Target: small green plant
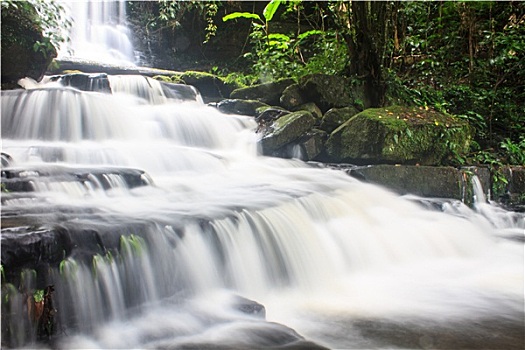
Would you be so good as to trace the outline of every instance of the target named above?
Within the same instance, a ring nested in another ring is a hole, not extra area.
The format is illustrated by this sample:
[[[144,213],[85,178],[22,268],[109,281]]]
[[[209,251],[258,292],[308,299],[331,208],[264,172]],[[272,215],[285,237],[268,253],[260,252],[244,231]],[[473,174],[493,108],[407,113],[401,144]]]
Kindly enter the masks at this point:
[[[309,74],[317,73],[330,74],[338,74],[343,71],[347,63],[347,47],[339,34],[335,31],[314,29],[299,33],[271,33],[269,25],[282,2],[274,0],[267,5],[263,12],[264,21],[258,14],[245,12],[236,12],[223,17],[223,21],[227,21],[242,18],[252,20],[252,30],[249,36],[253,47],[252,52],[245,53],[244,57],[253,62],[252,69],[261,82],[290,77],[297,78]],[[295,6],[301,8],[300,2],[287,2],[286,13]]]
[[[145,246],[145,242],[144,239],[136,235],[132,234],[128,236],[121,236],[120,243],[121,250],[124,252],[129,253],[140,255],[142,254]]]
[[[38,289],[34,291],[33,296],[35,302],[38,303],[43,301],[44,297],[44,290],[42,289]]]
[[[241,18],[252,20],[252,30],[249,36],[251,41],[254,46],[254,53],[248,53],[243,56],[246,58],[253,59],[255,72],[260,75],[260,80],[263,81],[281,78],[283,72],[287,72],[286,66],[290,64],[291,62],[288,56],[291,40],[289,36],[279,33],[270,33],[269,24],[281,4],[281,0],[272,0],[263,10],[264,21],[257,13],[241,12],[234,12],[223,17],[223,22]]]
[[[65,277],[72,276],[76,276],[76,272],[78,271],[78,263],[74,260],[70,258],[69,258],[62,260],[59,265],[59,271],[61,275]]]
[[[525,136],[521,136],[519,142],[513,142],[510,138],[506,138],[500,143],[500,147],[505,151],[505,155],[507,160],[509,164],[516,165],[525,165]]]

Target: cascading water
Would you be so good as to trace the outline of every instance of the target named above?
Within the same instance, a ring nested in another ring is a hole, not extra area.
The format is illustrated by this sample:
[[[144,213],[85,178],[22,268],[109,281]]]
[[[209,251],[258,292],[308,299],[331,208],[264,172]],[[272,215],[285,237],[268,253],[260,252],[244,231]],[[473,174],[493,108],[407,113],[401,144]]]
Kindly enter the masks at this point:
[[[67,36],[70,40],[66,46],[62,48],[59,54],[59,58],[73,57],[79,59],[124,65],[132,65],[135,61],[135,56],[132,43],[131,43],[129,30],[126,25],[126,2],[123,0],[104,0],[94,1],[80,0],[76,1],[65,2],[67,14],[72,20],[73,24]]]
[[[378,187],[361,183],[338,171],[318,168],[298,161],[257,156],[255,123],[252,118],[226,115],[204,105],[195,90],[142,77],[73,74],[46,78],[43,84],[25,84],[32,90],[2,91],[2,347],[31,347],[51,336],[52,348],[314,348],[324,346],[334,348],[523,348],[523,246],[524,216],[493,207],[478,191],[474,210],[455,202],[397,196]],[[74,22],[69,45],[60,55],[91,60],[130,64],[135,60],[125,23],[125,1],[68,2]],[[53,285],[53,325],[35,321],[29,293]],[[421,205],[429,202],[443,211],[430,210]]]
[[[173,100],[154,84],[138,84],[139,77],[109,77],[110,92],[83,91],[58,85],[67,79],[31,90],[2,91],[2,147],[10,164],[2,169],[2,180],[7,191],[2,196],[2,247],[35,241],[47,255],[34,259],[37,266],[45,258],[51,262],[35,272],[26,272],[20,283],[28,290],[53,284],[56,319],[53,348],[207,348],[320,347],[306,340],[331,348],[523,348],[523,244],[507,238],[524,236],[525,217],[487,205],[477,213],[458,202],[442,202],[443,212],[423,208],[421,199],[398,196],[376,186],[362,183],[339,171],[314,167],[299,161],[258,156],[253,118],[223,114],[197,101]],[[3,308],[3,339],[9,338],[9,346],[26,347],[38,338],[35,324],[28,321],[26,300],[12,284],[2,289],[11,302]],[[2,262],[7,272],[11,256],[3,251]]]

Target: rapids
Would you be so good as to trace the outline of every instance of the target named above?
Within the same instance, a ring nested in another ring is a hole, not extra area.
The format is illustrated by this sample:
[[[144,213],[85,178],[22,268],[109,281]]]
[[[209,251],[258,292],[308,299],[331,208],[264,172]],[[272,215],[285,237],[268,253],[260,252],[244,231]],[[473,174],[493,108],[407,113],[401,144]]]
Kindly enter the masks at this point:
[[[2,182],[23,181],[26,190],[2,192],[2,221],[14,218],[38,227],[64,230],[78,247],[48,271],[45,282],[56,287],[57,333],[53,338],[52,348],[128,349],[133,348],[299,348],[320,346],[337,349],[402,348],[476,348],[521,349],[524,344],[524,244],[508,238],[524,236],[525,216],[495,207],[478,193],[477,206],[472,209],[459,202],[398,196],[381,187],[360,182],[341,171],[322,168],[294,159],[287,160],[260,156],[257,147],[256,123],[250,117],[225,115],[195,99],[183,101],[171,98],[144,77],[109,77],[112,93],[79,90],[54,82],[28,90],[2,91],[2,151],[9,155],[10,163],[2,169]],[[8,320],[12,347],[43,346],[27,335],[32,330],[22,316],[25,305],[21,299],[12,301],[12,314]],[[12,228],[2,229],[2,240],[40,233],[22,228],[19,232]],[[254,311],[254,301],[265,307],[265,316]],[[26,277],[26,283],[35,285],[34,277]],[[146,94],[141,79],[151,88]],[[87,248],[96,235],[95,248]],[[130,175],[137,179],[131,186]]]

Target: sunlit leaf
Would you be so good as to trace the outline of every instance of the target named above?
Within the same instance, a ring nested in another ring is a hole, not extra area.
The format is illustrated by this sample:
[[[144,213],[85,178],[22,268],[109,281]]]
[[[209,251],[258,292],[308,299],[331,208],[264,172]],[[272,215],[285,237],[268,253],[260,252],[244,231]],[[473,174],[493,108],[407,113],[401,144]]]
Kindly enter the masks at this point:
[[[263,11],[263,14],[267,22],[271,21],[275,13],[279,7],[281,3],[281,0],[274,0],[270,1]]]
[[[252,13],[244,12],[236,12],[227,15],[223,17],[223,21],[225,22],[229,20],[240,18],[244,18],[251,19],[261,20],[260,16],[256,14]]]

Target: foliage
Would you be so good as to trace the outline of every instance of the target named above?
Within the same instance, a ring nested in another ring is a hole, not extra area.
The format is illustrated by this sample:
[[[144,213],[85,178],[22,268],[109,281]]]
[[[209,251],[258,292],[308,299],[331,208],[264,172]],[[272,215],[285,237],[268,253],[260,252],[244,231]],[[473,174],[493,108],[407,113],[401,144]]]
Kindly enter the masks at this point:
[[[492,154],[502,162],[521,163],[518,149],[525,131],[525,2],[368,2],[336,1],[269,1],[264,9],[254,5],[253,11],[229,2],[211,1],[163,1],[131,2],[129,6],[152,8],[147,27],[153,31],[161,31],[165,28],[179,28],[180,21],[190,13],[201,13],[207,41],[220,25],[212,21],[222,17],[223,21],[252,21],[239,62],[248,62],[248,68],[241,72],[232,72],[230,64],[215,62],[206,68],[246,85],[286,77],[298,78],[310,73],[344,74],[354,79],[371,80],[371,86],[386,86],[387,97],[383,104],[400,104],[422,106],[453,114],[466,121],[475,131],[471,160],[476,152],[484,151]],[[455,164],[470,160],[456,159]],[[371,91],[366,90],[368,100]],[[371,58],[378,61],[370,64]]]
[[[395,53],[395,73],[411,91],[427,92],[427,99],[442,103],[445,109],[468,121],[477,130],[476,139],[478,147],[485,150],[498,148],[505,139],[519,145],[519,137],[525,133],[524,93],[525,69],[524,61],[525,43],[525,6],[520,3],[498,2],[408,2],[400,6],[401,14],[397,23],[400,28],[398,39],[400,43]],[[507,154],[502,160],[514,163],[520,159]],[[509,146],[502,150],[506,152],[516,149]]]
[[[223,17],[223,22],[243,18],[252,20],[252,29],[249,37],[254,49],[243,56],[252,62],[253,73],[263,82],[288,77],[298,77],[314,73],[339,74],[344,68],[346,61],[346,47],[341,37],[334,31],[326,31],[315,29],[297,33],[273,33],[270,29],[270,22],[275,19],[277,11],[282,3],[286,3],[285,13],[295,13],[294,7],[300,14],[302,3],[298,1],[283,2],[275,0],[269,2],[263,11],[264,20],[257,13],[239,12],[234,12]]]
[[[160,0],[159,1],[143,2],[129,2],[131,12],[138,13],[143,17],[142,21],[146,23],[145,28],[147,32],[160,32],[164,30],[174,31],[180,28],[182,20],[187,16],[193,13],[198,13],[203,17],[205,24],[205,28],[204,43],[208,42],[215,35],[217,28],[214,19],[221,5],[221,1],[182,1]]]
[[[35,302],[38,303],[43,301],[44,297],[44,290],[42,289],[38,289],[34,291],[33,296]]]
[[[20,11],[23,16],[28,16],[37,25],[41,28],[44,37],[43,41],[39,41],[35,42],[33,48],[35,52],[39,51],[48,56],[52,55],[60,46],[68,40],[67,36],[64,33],[72,24],[71,18],[67,17],[65,9],[61,2],[54,0],[31,0],[25,1],[3,0],[1,4],[2,10],[16,9]],[[34,9],[39,16],[32,15]],[[62,30],[57,30],[58,27]]]
[[[514,142],[509,138],[504,139],[500,144],[501,149],[505,150],[506,158],[507,156],[507,163],[511,164],[524,165],[525,167],[525,136],[522,135],[519,142]]]

